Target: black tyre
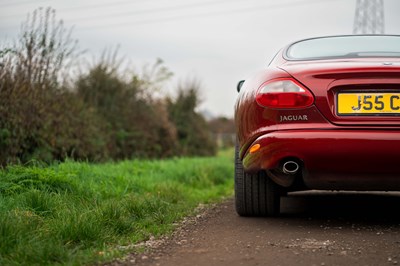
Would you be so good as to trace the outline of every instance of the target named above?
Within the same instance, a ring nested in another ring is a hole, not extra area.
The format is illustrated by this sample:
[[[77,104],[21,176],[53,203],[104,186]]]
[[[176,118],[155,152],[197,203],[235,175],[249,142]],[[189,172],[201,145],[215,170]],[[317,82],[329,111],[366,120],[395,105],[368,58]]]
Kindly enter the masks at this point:
[[[275,183],[266,175],[265,171],[261,171],[257,173],[252,174],[244,172],[243,165],[238,154],[238,149],[236,146],[235,157],[235,204],[237,213],[241,216],[277,216],[280,211],[280,195],[279,186]]]

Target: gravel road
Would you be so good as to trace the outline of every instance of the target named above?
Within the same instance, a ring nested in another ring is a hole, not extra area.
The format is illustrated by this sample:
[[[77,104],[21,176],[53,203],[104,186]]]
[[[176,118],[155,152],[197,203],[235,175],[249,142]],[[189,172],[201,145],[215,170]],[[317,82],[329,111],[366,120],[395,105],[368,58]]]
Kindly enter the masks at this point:
[[[175,233],[173,237],[162,241],[151,240],[146,245],[152,247],[147,253],[139,255],[133,254],[118,264],[147,266],[152,265],[168,266],[187,265],[275,265],[395,265],[400,264],[400,193],[378,193],[322,192],[314,191],[290,194],[281,201],[282,216],[275,218],[250,218],[240,217],[234,212],[233,200],[229,200],[208,209],[196,217],[185,221],[183,227]]]

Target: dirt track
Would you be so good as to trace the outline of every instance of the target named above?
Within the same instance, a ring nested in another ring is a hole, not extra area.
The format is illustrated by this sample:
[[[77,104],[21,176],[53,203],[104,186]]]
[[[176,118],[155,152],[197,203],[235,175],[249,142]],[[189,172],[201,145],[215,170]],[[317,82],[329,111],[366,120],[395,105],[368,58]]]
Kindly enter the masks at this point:
[[[283,214],[277,218],[246,218],[240,217],[235,213],[232,199],[210,209],[193,222],[189,222],[173,237],[151,251],[143,255],[132,255],[122,264],[131,265],[163,265],[167,266],[188,265],[321,265],[400,265],[400,193],[332,193],[307,192],[293,195],[282,199],[281,207]]]

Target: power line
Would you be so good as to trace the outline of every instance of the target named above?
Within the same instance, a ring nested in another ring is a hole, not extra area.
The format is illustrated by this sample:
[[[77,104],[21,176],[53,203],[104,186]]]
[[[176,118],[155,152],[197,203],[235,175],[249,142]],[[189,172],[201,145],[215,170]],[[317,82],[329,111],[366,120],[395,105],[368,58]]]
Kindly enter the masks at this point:
[[[283,4],[277,4],[265,6],[259,6],[255,7],[243,8],[238,9],[213,12],[213,13],[208,12],[206,13],[192,14],[177,16],[168,17],[155,19],[141,20],[129,22],[124,22],[111,24],[107,24],[97,25],[86,27],[83,26],[81,30],[91,30],[99,28],[115,27],[132,26],[150,24],[162,22],[167,22],[180,20],[187,19],[209,17],[220,15],[249,12],[259,11],[267,9],[276,9],[288,7],[288,3]],[[307,5],[316,2],[339,1],[341,0],[302,0],[304,1],[299,1],[292,3],[290,3],[290,7],[295,6]]]
[[[65,8],[60,11],[70,11],[89,8],[98,8],[114,6],[124,4],[128,4],[137,3],[140,1],[135,1],[129,0],[127,1],[119,1],[115,2],[98,4],[93,5],[87,5],[71,7]],[[150,1],[152,0],[146,0],[146,2]]]
[[[244,0],[222,0],[218,1],[200,2],[195,3],[182,5],[158,8],[149,9],[145,9],[136,11],[116,13],[108,15],[101,15],[89,17],[83,17],[69,20],[73,23],[81,21],[87,21],[102,18],[112,18],[116,17],[120,18],[122,16],[130,16],[140,14],[156,13],[159,12],[179,10],[185,9],[202,6],[206,6],[224,3],[228,2],[230,3],[239,2],[243,2]],[[112,3],[113,6],[117,6],[122,4],[131,3],[133,1],[121,1]],[[85,5],[87,6],[73,7],[69,9],[81,9],[94,6],[92,5]],[[0,27],[0,30],[3,29],[17,28],[18,26],[15,25],[11,27]],[[105,6],[109,6],[111,4],[109,3],[101,5],[97,5],[97,7]],[[153,0],[146,0],[149,1],[155,1]],[[66,10],[65,8],[61,10]]]
[[[213,1],[203,2],[199,2],[190,4],[186,4],[182,5],[157,8],[139,10],[135,11],[130,11],[110,14],[108,15],[101,15],[89,17],[83,17],[71,20],[74,22],[79,21],[86,21],[100,18],[104,19],[105,18],[109,18],[125,16],[130,16],[140,14],[156,13],[166,11],[173,11],[191,8],[195,7],[208,6],[217,5],[223,3],[229,2],[230,3],[248,1],[246,0],[223,0],[217,1]]]
[[[123,22],[111,24],[106,24],[96,25],[85,27],[84,25],[79,27],[84,30],[89,30],[99,28],[113,27],[133,25],[141,25],[157,23],[161,22],[174,21],[185,19],[208,17],[245,12],[252,12],[260,10],[282,8],[302,5],[306,5],[320,2],[333,1],[340,1],[338,0],[298,0],[300,1],[282,3],[269,5],[265,6],[256,6],[252,7],[229,10],[220,11],[195,14],[191,14],[152,19],[139,20],[131,22]],[[132,15],[158,13],[166,11],[170,11],[210,5],[219,4],[225,2],[230,2],[228,3],[243,1],[241,0],[234,1],[232,0],[222,0],[218,1],[214,1],[199,3],[200,2],[195,3],[170,7],[147,9],[137,11],[114,14],[107,16],[107,18],[120,18],[124,16],[127,18],[131,17]],[[86,21],[94,19],[94,16],[89,18],[79,18],[76,20],[69,20],[69,22],[73,23],[77,21]],[[9,29],[12,27],[0,27],[0,29]],[[124,3],[127,1],[121,1],[118,3]],[[100,17],[104,19],[104,15]],[[14,26],[11,28],[15,28],[18,26]]]
[[[205,5],[211,5],[218,4],[226,2],[232,3],[233,2],[240,2],[244,0],[240,0],[234,1],[235,0],[228,1],[224,0],[222,1],[211,1],[204,3],[204,2],[188,4],[179,6],[166,7],[153,9],[149,9],[141,10],[134,12],[128,12],[113,14],[106,17],[118,16],[131,13],[132,14],[137,14],[157,12],[180,9],[185,8]],[[63,8],[59,9],[55,8],[57,12],[67,12],[76,10],[80,10],[90,8],[99,8],[113,6],[120,6],[126,4],[138,3],[140,1],[131,1],[133,0],[128,1],[119,1],[110,3],[106,3],[91,5],[86,5],[71,7]],[[85,17],[77,18],[77,20],[93,19],[100,18],[104,18],[104,15],[101,15],[93,17]],[[19,13],[21,14],[2,15],[2,19],[7,18],[21,16],[26,14],[24,12],[23,14]],[[45,2],[50,0],[39,0],[35,1],[24,1],[26,2],[35,3],[39,1],[41,2]],[[154,1],[155,0],[146,0],[146,3]]]
[[[39,2],[49,2],[49,0],[36,0],[32,1],[28,1],[16,2],[15,1],[8,3],[2,3],[1,2],[0,7],[17,6],[29,4],[37,4]]]
[[[120,1],[96,4],[86,5],[76,6],[59,9],[57,9],[57,11],[62,12],[68,12],[77,10],[88,9],[100,8],[114,6],[122,5],[127,4],[138,3],[139,1],[126,0],[124,1]],[[17,14],[14,14],[2,16],[2,18],[16,17],[18,16],[25,15],[25,13],[21,13]],[[146,0],[146,2],[155,1],[153,0]],[[42,0],[43,2],[49,0]]]

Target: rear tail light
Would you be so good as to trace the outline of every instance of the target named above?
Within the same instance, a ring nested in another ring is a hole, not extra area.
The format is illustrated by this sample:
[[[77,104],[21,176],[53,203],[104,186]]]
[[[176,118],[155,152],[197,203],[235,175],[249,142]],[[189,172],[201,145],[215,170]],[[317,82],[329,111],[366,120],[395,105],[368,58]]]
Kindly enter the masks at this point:
[[[314,101],[314,97],[312,93],[295,80],[291,79],[275,79],[277,80],[272,80],[265,83],[260,87],[257,93],[256,100],[258,104],[264,107],[277,108],[304,108],[308,107],[312,105]]]

